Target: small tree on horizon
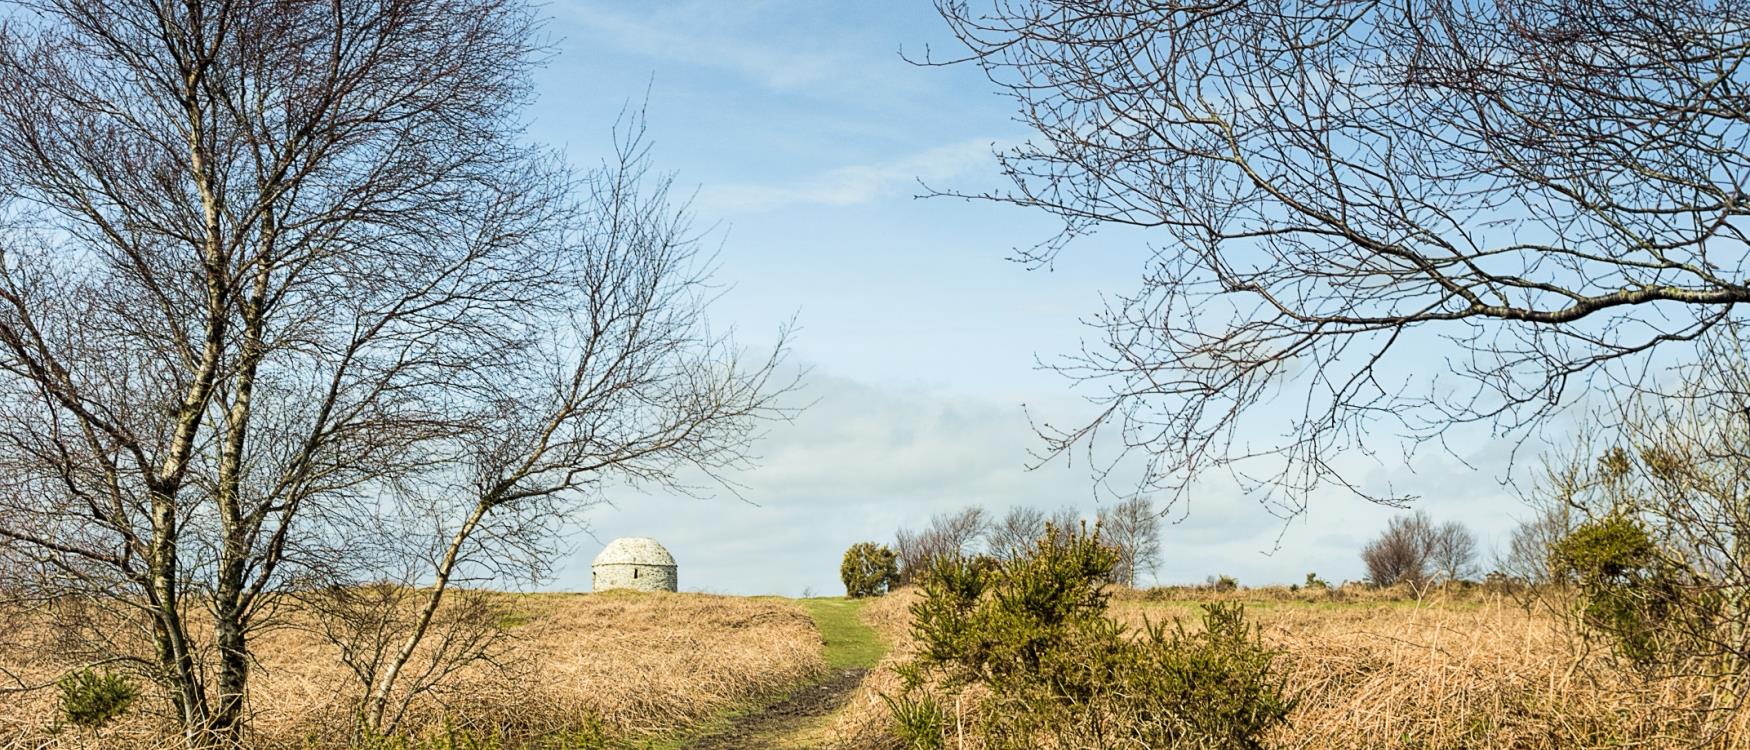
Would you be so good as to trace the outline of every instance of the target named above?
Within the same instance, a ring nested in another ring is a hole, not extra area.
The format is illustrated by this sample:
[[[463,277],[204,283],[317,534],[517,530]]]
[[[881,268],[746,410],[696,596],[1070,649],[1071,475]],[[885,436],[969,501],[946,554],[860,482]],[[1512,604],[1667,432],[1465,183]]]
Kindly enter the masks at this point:
[[[1151,499],[1145,496],[1138,496],[1101,510],[1096,519],[1101,531],[1102,539],[1118,553],[1118,562],[1113,571],[1113,582],[1134,588],[1141,572],[1158,573],[1158,562],[1161,552],[1160,519]]]
[[[1421,588],[1428,580],[1428,554],[1434,532],[1430,522],[1424,513],[1418,512],[1413,515],[1393,517],[1381,535],[1364,547],[1361,556],[1367,568],[1369,583],[1384,587],[1405,583]]]
[[[940,513],[932,516],[929,524],[924,530],[917,532],[902,528],[897,532],[895,550],[898,557],[900,583],[909,583],[915,575],[928,567],[933,560],[942,557],[963,557],[978,554],[992,527],[990,515],[980,506],[970,505],[954,513]]]
[[[1422,510],[1412,514],[1394,517],[1380,536],[1363,548],[1361,555],[1367,567],[1369,583],[1379,586],[1390,586],[1402,583],[1420,589],[1431,583],[1462,580],[1474,575],[1477,544],[1474,534],[1459,522],[1451,521],[1436,525]]]
[[[852,546],[846,551],[841,564],[841,579],[844,584],[847,598],[860,598],[884,595],[899,583],[898,555],[891,548],[872,542],[862,542]]]
[[[1448,521],[1434,529],[1429,554],[1431,572],[1446,582],[1469,580],[1476,576],[1478,543],[1475,534],[1458,521]]]
[[[1015,506],[992,524],[986,536],[986,545],[990,554],[1000,560],[1011,560],[1029,553],[1043,534],[1047,523],[1047,516],[1042,510],[1029,506]]]

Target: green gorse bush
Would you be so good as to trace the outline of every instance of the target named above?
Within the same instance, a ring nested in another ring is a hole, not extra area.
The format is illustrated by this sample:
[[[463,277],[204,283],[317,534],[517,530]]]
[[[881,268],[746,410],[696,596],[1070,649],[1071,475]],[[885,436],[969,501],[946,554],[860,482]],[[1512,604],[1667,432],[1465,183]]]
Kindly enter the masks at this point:
[[[1645,672],[1679,666],[1692,655],[1688,636],[1710,632],[1721,613],[1717,595],[1704,586],[1692,586],[1686,571],[1664,553],[1645,525],[1627,513],[1618,512],[1581,524],[1556,542],[1551,551],[1551,567],[1559,579],[1578,585],[1581,622],[1608,638],[1617,653]]]
[[[1204,609],[1202,630],[1150,623],[1136,633],[1109,617],[1106,584],[1116,555],[1093,532],[1050,529],[1032,551],[1002,563],[984,558],[937,559],[921,580],[923,598],[913,606],[912,632],[920,647],[917,659],[900,670],[905,693],[887,698],[901,740],[916,750],[946,746],[950,725],[964,725],[981,747],[997,750],[1048,748],[1257,748],[1271,729],[1283,723],[1294,704],[1275,664],[1277,653],[1263,647],[1239,604],[1211,604]],[[950,722],[941,707],[970,705],[969,715]]]
[[[864,542],[853,545],[846,551],[841,564],[841,579],[846,589],[846,597],[858,598],[882,595],[899,582],[897,555],[891,548],[871,542]]]

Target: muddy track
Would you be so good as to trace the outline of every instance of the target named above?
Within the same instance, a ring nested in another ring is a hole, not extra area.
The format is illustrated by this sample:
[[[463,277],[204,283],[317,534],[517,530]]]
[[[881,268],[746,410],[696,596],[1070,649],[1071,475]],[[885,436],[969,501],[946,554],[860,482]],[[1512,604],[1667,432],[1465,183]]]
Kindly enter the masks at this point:
[[[851,692],[859,685],[868,669],[840,669],[825,680],[800,689],[784,699],[761,710],[736,718],[728,727],[708,735],[697,738],[685,745],[688,750],[767,750],[774,748],[798,748],[805,747],[786,740],[789,736],[836,711],[844,705]]]

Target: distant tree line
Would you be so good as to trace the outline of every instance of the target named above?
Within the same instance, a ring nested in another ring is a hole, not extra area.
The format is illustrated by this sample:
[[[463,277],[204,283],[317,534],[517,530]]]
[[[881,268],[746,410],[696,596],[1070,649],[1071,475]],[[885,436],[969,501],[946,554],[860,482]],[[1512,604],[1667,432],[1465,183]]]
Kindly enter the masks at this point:
[[[1062,507],[1049,514],[1033,506],[1014,506],[999,516],[976,504],[934,515],[920,528],[899,528],[892,548],[866,541],[847,550],[840,572],[849,596],[875,596],[895,587],[916,583],[937,559],[972,559],[982,557],[1005,563],[1027,556],[1051,528],[1066,531],[1081,529],[1084,519],[1073,507]],[[1407,585],[1419,590],[1428,586],[1475,579],[1479,576],[1479,543],[1474,533],[1457,520],[1437,523],[1420,511],[1391,519],[1379,536],[1365,545],[1360,553],[1367,570],[1367,582],[1379,586]],[[1111,582],[1134,587],[1143,573],[1156,574],[1162,549],[1159,513],[1149,497],[1138,497],[1099,509],[1091,522],[1100,542],[1114,552],[1117,561],[1109,578]],[[1225,575],[1219,582],[1212,576],[1210,586],[1234,585]]]
[[[910,583],[936,559],[987,556],[1002,562],[1026,555],[1051,528],[1067,531],[1078,529],[1084,520],[1074,508],[1065,507],[1048,514],[1032,506],[1016,506],[997,517],[981,506],[971,505],[954,512],[935,514],[922,529],[901,528],[896,535],[894,547],[898,563],[898,579],[901,584]],[[1100,541],[1114,551],[1118,559],[1111,575],[1111,582],[1134,587],[1142,572],[1156,573],[1161,552],[1160,523],[1157,510],[1149,497],[1137,497],[1098,509],[1091,525],[1097,528]]]
[[[998,517],[979,505],[969,505],[957,511],[934,514],[921,529],[899,528],[892,548],[872,542],[861,542],[848,549],[841,564],[841,578],[850,597],[878,595],[899,586],[915,583],[935,560],[987,558],[999,562],[1011,562],[1029,555],[1051,529],[1081,533],[1084,520],[1076,509],[1066,506],[1048,514],[1032,506],[1014,506]],[[1150,498],[1138,497],[1098,509],[1088,530],[1115,554],[1116,560],[1109,582],[1135,587],[1141,572],[1157,573],[1161,547],[1159,514]]]

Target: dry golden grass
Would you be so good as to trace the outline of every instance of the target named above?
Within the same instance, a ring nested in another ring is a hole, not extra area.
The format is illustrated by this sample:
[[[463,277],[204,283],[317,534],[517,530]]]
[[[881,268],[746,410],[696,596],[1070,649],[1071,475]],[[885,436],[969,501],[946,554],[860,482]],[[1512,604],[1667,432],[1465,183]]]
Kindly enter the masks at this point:
[[[598,720],[610,736],[632,737],[666,733],[726,708],[813,678],[823,671],[821,639],[808,616],[795,605],[778,600],[687,594],[613,594],[517,596],[512,640],[500,660],[506,669],[475,665],[458,674],[447,689],[418,701],[410,717],[412,734],[435,732],[448,722],[517,736],[572,730]],[[286,629],[262,635],[255,644],[263,659],[253,676],[252,713],[257,746],[326,748],[344,745],[351,722],[351,698],[359,693],[331,647],[298,630]],[[42,729],[52,721],[55,697],[50,691],[20,696],[0,696],[0,748],[145,747],[161,744],[164,727],[147,715],[133,715],[105,730],[102,742],[68,734],[53,738]],[[51,674],[62,668],[49,653],[0,653],[0,664],[36,675]]]
[[[1645,680],[1614,667],[1603,653],[1577,651],[1556,617],[1520,606],[1511,598],[1477,592],[1449,596],[1436,594],[1419,601],[1364,591],[1327,592],[1269,589],[1221,593],[1189,591],[1119,593],[1111,611],[1130,624],[1176,617],[1194,625],[1202,602],[1212,600],[1243,601],[1267,644],[1281,650],[1290,688],[1301,698],[1287,729],[1272,737],[1272,747],[1563,750],[1586,748],[1750,748],[1750,711],[1708,713],[1709,686],[1697,680]],[[881,692],[897,693],[900,683],[891,666],[911,654],[904,633],[908,605],[917,595],[909,590],[871,604],[865,613],[897,646],[834,725],[844,748],[893,748]]]
[[[1314,594],[1298,600],[1264,592],[1251,601],[1247,610],[1268,645],[1282,650],[1289,685],[1302,700],[1274,744],[1288,748],[1588,748],[1621,747],[1680,748],[1708,742],[1715,747],[1743,747],[1746,715],[1707,714],[1708,686],[1700,681],[1668,680],[1648,681],[1615,667],[1603,653],[1579,651],[1559,620],[1537,609],[1527,610],[1508,598],[1479,594],[1450,598],[1436,594],[1423,600],[1368,600],[1331,603]],[[1173,616],[1195,618],[1197,600],[1158,602],[1126,597],[1114,605],[1115,614],[1129,622]]]
[[[1176,617],[1195,623],[1200,603],[1214,599],[1243,601],[1268,644],[1281,650],[1288,680],[1301,702],[1271,745],[1286,748],[1544,749],[1709,747],[1718,750],[1750,749],[1750,712],[1706,714],[1707,686],[1691,680],[1647,681],[1615,668],[1604,654],[1577,652],[1557,619],[1503,597],[1476,592],[1416,601],[1363,590],[1332,593],[1270,589],[1218,594],[1188,590],[1119,593],[1112,613],[1130,623]],[[820,636],[802,610],[784,601],[693,595],[610,594],[519,596],[510,671],[472,668],[448,691],[419,704],[415,728],[431,731],[447,720],[530,733],[573,728],[595,716],[618,737],[661,734],[696,722],[717,711],[807,680],[823,670]],[[328,647],[289,629],[264,636],[253,706],[262,746],[337,746],[349,725],[347,697],[355,693]],[[892,668],[915,653],[906,633],[914,591],[905,590],[868,603],[862,617],[894,647],[824,731],[837,748],[895,748],[882,695],[898,693],[901,683]],[[53,711],[53,695],[0,696],[0,748],[148,747],[162,729],[137,716],[108,731],[106,741],[93,744],[76,737],[50,738],[40,731]],[[57,669],[51,654],[0,653],[0,663],[43,674]]]

